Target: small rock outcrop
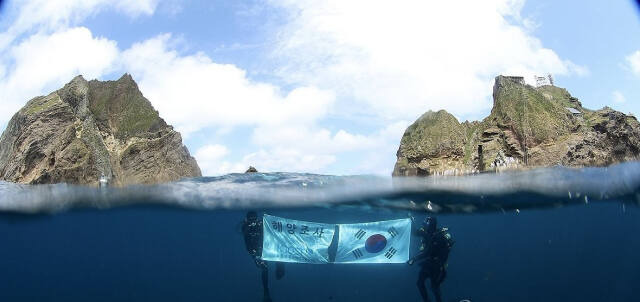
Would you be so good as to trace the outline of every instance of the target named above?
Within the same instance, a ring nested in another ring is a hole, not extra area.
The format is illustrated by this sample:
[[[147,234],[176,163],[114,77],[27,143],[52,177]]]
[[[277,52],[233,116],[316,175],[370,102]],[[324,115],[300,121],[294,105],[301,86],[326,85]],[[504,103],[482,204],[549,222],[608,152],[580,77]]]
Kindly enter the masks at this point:
[[[595,111],[584,108],[578,99],[570,95],[566,89],[548,85],[537,87],[526,85],[520,77],[497,76],[493,91],[494,104],[490,115],[482,121],[459,123],[455,117],[443,110],[436,112],[429,111],[408,127],[403,136],[397,154],[397,160],[393,173],[396,176],[458,175],[489,171],[560,165],[569,167],[604,166],[619,162],[638,159],[640,155],[640,124],[634,116],[624,114],[607,107]]]
[[[257,173],[258,171],[255,167],[251,166],[249,166],[249,168],[244,172],[247,173]]]
[[[0,139],[0,180],[22,183],[40,184],[45,183],[68,183],[90,185],[97,185],[101,176],[107,177],[113,185],[150,184],[172,181],[187,177],[202,176],[198,165],[182,142],[181,135],[163,120],[139,90],[137,85],[128,73],[116,81],[87,81],[79,75],[62,88],[47,95],[34,98],[13,116]]]

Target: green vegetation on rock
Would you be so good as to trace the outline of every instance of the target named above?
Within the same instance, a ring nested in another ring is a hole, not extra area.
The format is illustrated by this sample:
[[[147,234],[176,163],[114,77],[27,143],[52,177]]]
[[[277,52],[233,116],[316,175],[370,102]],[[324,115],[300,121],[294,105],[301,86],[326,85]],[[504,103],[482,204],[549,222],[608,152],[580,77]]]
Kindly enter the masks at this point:
[[[0,180],[34,184],[64,182],[80,184],[96,184],[101,176],[110,177],[112,185],[149,184],[177,180],[184,177],[196,177],[201,175],[199,167],[182,142],[181,135],[168,126],[140,91],[130,75],[126,74],[118,80],[102,82],[95,80],[88,82],[79,75],[62,88],[46,96],[37,97],[28,102],[25,107],[14,115],[0,139]]]
[[[557,101],[546,99],[542,93],[531,86],[520,84],[503,77],[498,77],[496,80],[497,89],[494,90],[494,106],[491,113],[491,117],[494,117],[499,125],[509,127],[513,130],[516,136],[528,144],[537,144],[552,138],[562,135],[567,134],[572,123],[570,114],[563,104]]]
[[[89,96],[90,100],[90,109],[102,129],[111,128],[115,129],[115,136],[122,139],[126,139],[167,125],[164,122],[159,116],[148,100],[141,94],[131,76],[127,74],[122,77],[117,81],[112,81],[102,82],[93,80],[89,82],[90,92]]]
[[[464,138],[464,132],[462,127],[455,117],[443,110],[436,112],[430,111],[424,114],[406,130],[401,141],[405,142],[403,152],[409,158],[427,154],[436,155],[444,149],[460,148],[463,144]]]
[[[549,85],[536,88],[525,84],[522,78],[498,76],[495,81],[493,93],[494,101],[490,115],[481,122],[469,122],[459,123],[454,116],[443,110],[436,112],[429,111],[408,127],[402,138],[393,175],[398,176],[427,175],[438,174],[455,175],[503,169],[558,165],[576,166],[597,165],[606,165],[624,160],[638,159],[640,150],[640,126],[636,119],[606,107],[600,110],[594,111],[583,108],[579,100],[569,94],[566,89]]]
[[[24,109],[25,114],[30,115],[39,113],[50,109],[57,104],[61,104],[61,101],[57,94],[52,94],[45,96],[37,97],[28,102]]]

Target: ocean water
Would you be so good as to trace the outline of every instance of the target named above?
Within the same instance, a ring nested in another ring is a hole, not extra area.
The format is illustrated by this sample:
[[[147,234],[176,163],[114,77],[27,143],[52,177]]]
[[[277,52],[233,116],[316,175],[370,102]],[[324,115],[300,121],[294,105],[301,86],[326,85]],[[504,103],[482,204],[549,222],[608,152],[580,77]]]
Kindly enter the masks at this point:
[[[640,301],[640,163],[632,162],[605,168],[569,169],[559,167],[521,172],[453,177],[395,179],[371,176],[334,176],[290,173],[240,174],[192,179],[156,186],[135,186],[124,188],[91,188],[60,184],[29,186],[0,182],[0,301],[262,301],[260,272],[246,252],[239,225],[248,209],[293,219],[331,223],[365,222],[415,216],[419,221],[427,215],[436,215],[441,226],[448,227],[456,242],[450,255],[448,276],[442,285],[443,301]],[[270,284],[273,301],[421,301],[415,283],[419,267],[400,264],[286,264],[286,276],[276,281],[272,264]],[[412,243],[414,254],[418,241],[415,237]]]

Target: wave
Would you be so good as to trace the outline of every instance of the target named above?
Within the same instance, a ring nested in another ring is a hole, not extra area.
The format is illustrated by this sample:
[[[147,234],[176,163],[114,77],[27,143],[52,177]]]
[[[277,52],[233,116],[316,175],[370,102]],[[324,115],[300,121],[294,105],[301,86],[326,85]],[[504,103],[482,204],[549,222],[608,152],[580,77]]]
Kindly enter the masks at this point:
[[[293,207],[355,207],[418,211],[438,213],[467,213],[501,211],[518,211],[522,209],[554,207],[595,202],[619,202],[636,205],[640,204],[640,162],[628,162],[608,167],[580,169],[557,167],[492,174],[483,174],[464,176],[446,176],[419,178],[396,178],[373,176],[339,176],[293,173],[269,173],[229,174],[224,176],[195,178],[157,185],[138,185],[119,188],[113,187],[100,188],[65,184],[39,185],[28,185],[0,182],[0,211],[23,213],[53,213],[79,207],[86,207],[103,209],[134,204],[149,204],[168,205],[200,210]]]

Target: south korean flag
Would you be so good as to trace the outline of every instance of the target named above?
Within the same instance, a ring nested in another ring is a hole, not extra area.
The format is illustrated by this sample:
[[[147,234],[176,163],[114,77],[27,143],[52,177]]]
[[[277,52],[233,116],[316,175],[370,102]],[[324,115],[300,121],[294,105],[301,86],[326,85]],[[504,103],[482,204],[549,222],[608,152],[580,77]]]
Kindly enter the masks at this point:
[[[339,236],[337,252],[335,260],[336,263],[404,263],[408,261],[409,255],[411,228],[411,219],[406,219],[354,224],[339,224]]]

